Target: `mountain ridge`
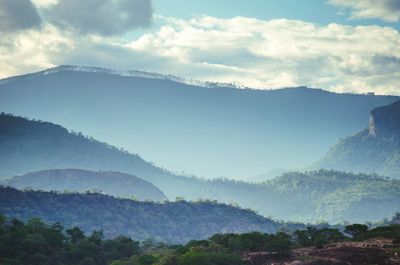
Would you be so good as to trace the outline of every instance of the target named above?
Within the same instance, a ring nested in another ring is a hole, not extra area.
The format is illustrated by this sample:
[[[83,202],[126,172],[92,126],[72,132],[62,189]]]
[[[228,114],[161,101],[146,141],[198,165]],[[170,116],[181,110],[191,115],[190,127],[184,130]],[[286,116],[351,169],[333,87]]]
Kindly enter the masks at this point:
[[[25,221],[33,217],[37,217],[51,223],[60,222],[66,227],[79,226],[86,232],[90,233],[94,230],[103,230],[107,238],[111,238],[124,235],[143,241],[149,239],[173,243],[183,243],[195,239],[205,239],[216,233],[227,233],[232,232],[237,233],[254,231],[275,232],[285,225],[263,217],[251,211],[237,208],[228,205],[209,202],[203,202],[191,203],[183,201],[160,203],[135,201],[128,199],[119,199],[109,196],[93,193],[81,194],[77,193],[63,194],[51,192],[31,191],[20,191],[6,187],[0,187],[0,211],[7,216],[14,217]]]
[[[262,90],[200,87],[166,80],[121,76],[98,72],[60,71],[29,80],[15,79],[11,82],[0,85],[0,111],[61,124],[69,129],[82,132],[104,142],[123,147],[131,152],[140,153],[142,157],[174,172],[189,172],[195,175],[208,178],[226,177],[240,179],[261,174],[275,168],[300,168],[310,164],[322,156],[340,138],[362,129],[371,109],[393,102],[397,97],[382,96],[337,94],[315,89],[299,88],[266,91]]]
[[[132,198],[142,201],[148,200],[153,201],[163,201],[168,199],[161,190],[151,183],[135,176],[113,171],[100,171],[96,172],[87,170],[77,169],[50,169],[40,171],[32,172],[4,180],[3,185],[13,187],[21,190],[29,188],[30,189],[46,191],[55,191],[62,192],[66,190],[73,192],[84,192],[93,190],[106,195],[110,195],[115,197]]]

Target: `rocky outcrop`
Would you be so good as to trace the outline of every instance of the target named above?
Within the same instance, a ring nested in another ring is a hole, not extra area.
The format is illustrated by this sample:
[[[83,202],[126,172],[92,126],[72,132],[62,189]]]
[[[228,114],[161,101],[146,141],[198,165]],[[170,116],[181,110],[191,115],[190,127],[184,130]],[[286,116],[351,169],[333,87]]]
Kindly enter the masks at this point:
[[[400,101],[396,101],[390,105],[374,109],[371,113],[369,125],[369,135],[377,137],[400,137]]]
[[[369,124],[368,128],[353,136],[341,140],[329,150],[325,157],[314,165],[315,168],[323,168],[362,173],[376,173],[387,176],[396,178],[400,178],[400,101],[397,101],[387,106],[379,107],[371,111]]]

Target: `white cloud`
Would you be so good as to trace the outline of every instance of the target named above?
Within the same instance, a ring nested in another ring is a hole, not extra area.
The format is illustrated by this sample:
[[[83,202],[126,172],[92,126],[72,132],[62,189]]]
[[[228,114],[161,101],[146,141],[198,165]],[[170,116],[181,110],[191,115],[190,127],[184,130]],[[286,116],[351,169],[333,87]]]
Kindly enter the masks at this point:
[[[390,22],[396,22],[400,21],[400,0],[328,0],[329,3],[334,5],[352,9],[351,18],[355,19],[368,18],[376,18],[384,20]]]
[[[249,86],[260,88],[272,88],[299,85],[315,86],[335,90],[341,90],[365,92],[379,88],[379,92],[384,90],[388,93],[399,93],[399,89],[393,80],[400,81],[395,73],[400,73],[400,37],[399,32],[392,28],[375,26],[359,26],[355,27],[335,24],[321,26],[303,21],[282,19],[266,21],[240,17],[229,19],[219,19],[211,17],[202,17],[189,20],[169,19],[167,24],[154,34],[148,34],[135,41],[128,44],[128,48],[145,53],[174,59],[185,67],[176,74],[183,74],[202,79],[206,78],[224,82],[234,82]],[[212,71],[198,71],[198,64],[211,69],[220,68],[214,75]],[[386,82],[381,78],[382,74],[387,78]],[[379,84],[374,81],[378,79],[384,83]],[[391,83],[385,89],[381,87]],[[360,85],[365,83],[369,86]]]
[[[266,21],[241,17],[226,19],[205,16],[188,20],[165,18],[164,25],[153,33],[146,34],[136,40],[128,42],[116,37],[106,37],[90,35],[80,35],[46,24],[42,30],[15,33],[11,41],[0,39],[0,52],[5,59],[0,61],[0,67],[2,76],[34,70],[51,65],[64,64],[89,65],[122,69],[137,69],[178,75],[205,81],[232,82],[255,88],[274,88],[290,86],[305,85],[343,92],[367,92],[372,91],[382,94],[400,94],[400,33],[393,28],[376,26],[359,26],[355,27],[335,24],[321,26],[303,21],[282,19]],[[21,43],[18,47],[14,43]]]

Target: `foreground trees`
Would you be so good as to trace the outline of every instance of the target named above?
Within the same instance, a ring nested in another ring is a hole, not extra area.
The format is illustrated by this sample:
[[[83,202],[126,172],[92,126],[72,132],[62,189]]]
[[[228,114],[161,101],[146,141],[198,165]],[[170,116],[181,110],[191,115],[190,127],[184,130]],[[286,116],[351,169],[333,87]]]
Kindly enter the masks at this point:
[[[369,229],[366,225],[355,224],[346,226],[343,234],[339,229],[329,228],[320,228],[310,227],[305,230],[298,230],[292,233],[279,232],[275,234],[269,234],[257,232],[238,234],[217,234],[206,240],[191,241],[184,245],[167,245],[150,240],[140,243],[122,235],[114,239],[105,239],[102,231],[94,231],[88,236],[84,234],[80,228],[74,227],[65,230],[59,222],[49,225],[36,218],[30,220],[25,223],[15,219],[9,220],[0,214],[0,265],[18,265],[22,264],[43,265],[161,265],[243,265],[247,264],[245,259],[246,253],[269,253],[275,257],[282,258],[289,257],[292,253],[292,249],[300,247],[315,247],[319,248],[326,244],[330,243],[354,240],[362,240],[374,237],[392,238],[396,242],[400,242],[400,225],[396,224]]]

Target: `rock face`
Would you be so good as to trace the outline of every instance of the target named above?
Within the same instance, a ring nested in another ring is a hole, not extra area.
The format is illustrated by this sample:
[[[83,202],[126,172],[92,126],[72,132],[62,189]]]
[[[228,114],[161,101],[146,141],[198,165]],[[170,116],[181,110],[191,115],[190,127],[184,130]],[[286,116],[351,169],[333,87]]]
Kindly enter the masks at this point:
[[[355,135],[339,141],[335,146],[331,148],[325,157],[314,165],[314,167],[356,172],[369,173],[375,173],[396,178],[400,178],[400,101],[397,101],[387,106],[381,107],[375,109],[371,112],[369,124],[368,128],[361,132]]]
[[[369,135],[377,137],[400,137],[400,101],[396,101],[390,105],[374,109],[371,113],[369,127]]]

